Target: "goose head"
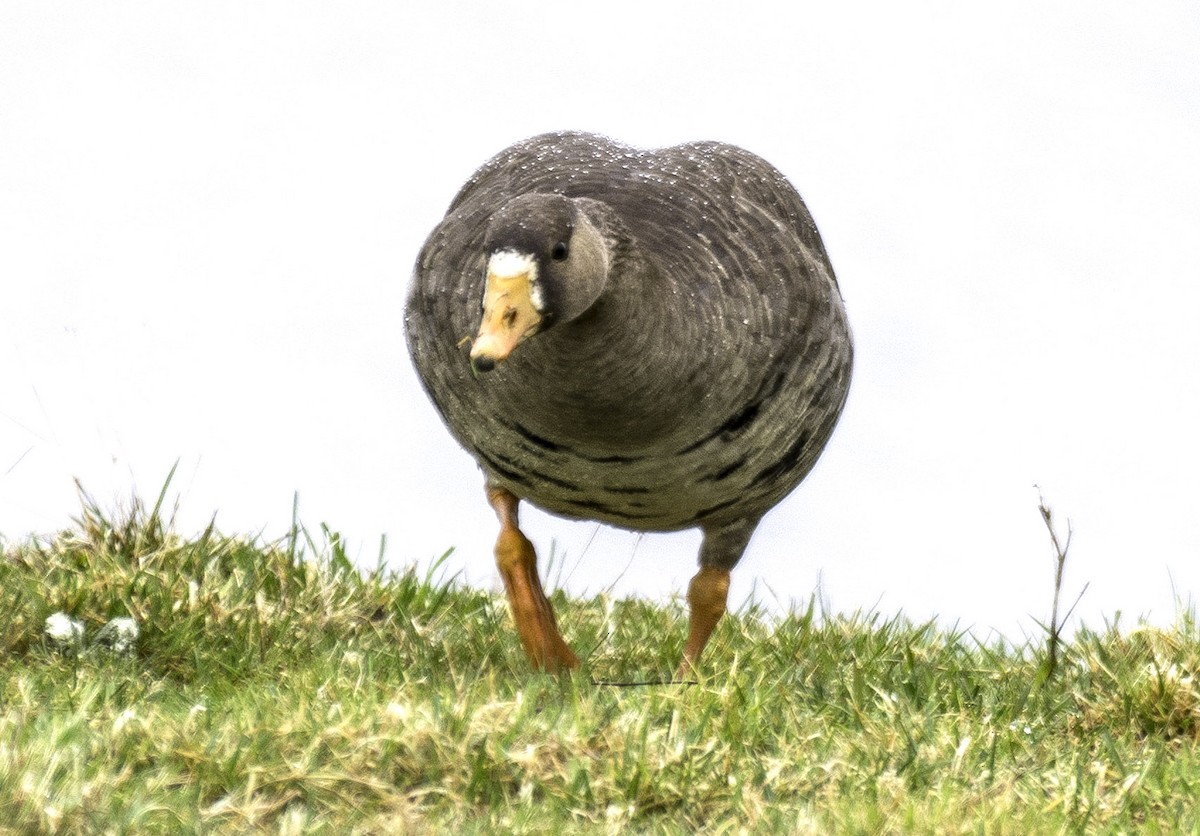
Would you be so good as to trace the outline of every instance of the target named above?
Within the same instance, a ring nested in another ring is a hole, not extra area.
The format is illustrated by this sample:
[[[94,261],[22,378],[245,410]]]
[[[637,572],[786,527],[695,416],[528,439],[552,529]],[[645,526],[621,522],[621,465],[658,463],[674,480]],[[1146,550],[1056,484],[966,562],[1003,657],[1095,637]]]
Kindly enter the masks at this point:
[[[475,372],[487,372],[506,359],[523,342],[552,327],[571,322],[590,308],[606,287],[610,259],[604,235],[584,211],[581,203],[558,194],[534,193],[516,197],[500,208],[490,219],[483,244],[488,255],[480,325],[470,351],[470,363]]]

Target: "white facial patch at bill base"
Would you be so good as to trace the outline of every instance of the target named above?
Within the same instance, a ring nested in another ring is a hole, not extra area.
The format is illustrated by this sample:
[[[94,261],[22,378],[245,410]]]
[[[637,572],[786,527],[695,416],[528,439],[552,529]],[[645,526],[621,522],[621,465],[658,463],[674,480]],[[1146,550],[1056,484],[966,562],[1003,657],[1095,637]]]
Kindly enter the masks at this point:
[[[538,278],[538,269],[536,259],[531,255],[513,250],[501,250],[491,255],[487,265],[488,277],[502,282],[522,276],[527,276],[530,302],[539,313],[544,312],[544,302]]]

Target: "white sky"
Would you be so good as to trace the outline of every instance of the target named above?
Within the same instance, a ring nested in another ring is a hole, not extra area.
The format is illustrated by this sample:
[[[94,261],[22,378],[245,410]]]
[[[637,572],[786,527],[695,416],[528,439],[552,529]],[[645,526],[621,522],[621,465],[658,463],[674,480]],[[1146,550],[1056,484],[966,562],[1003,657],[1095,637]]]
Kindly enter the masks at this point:
[[[1091,582],[1078,612],[1094,627],[1118,611],[1170,622],[1175,599],[1200,593],[1200,327],[1200,17],[1194,3],[790,4],[728,10],[728,3],[343,3],[69,4],[9,1],[0,7],[0,531],[8,538],[65,527],[77,510],[73,476],[110,507],[134,490],[151,501],[177,458],[182,530],[197,530],[215,513],[222,530],[283,534],[297,491],[304,522],[343,530],[362,562],[372,564],[383,532],[392,564],[423,562],[455,545],[448,569],[481,586],[498,587],[490,551],[496,529],[474,465],[442,429],[406,358],[400,322],[416,251],[460,185],[484,159],[519,138],[555,128],[593,129],[642,146],[715,138],[747,146],[786,172],[810,204],[838,272],[858,342],[856,381],[841,425],[811,478],[765,521],[734,577],[733,600],[805,601],[817,586],[836,611],[873,608],[1022,636],[1049,614],[1052,565],[1034,483],[1075,531],[1065,585],[1068,599]],[[554,542],[569,589],[664,599],[683,590],[694,569],[697,533],[638,536],[525,511],[526,529],[545,558]]]

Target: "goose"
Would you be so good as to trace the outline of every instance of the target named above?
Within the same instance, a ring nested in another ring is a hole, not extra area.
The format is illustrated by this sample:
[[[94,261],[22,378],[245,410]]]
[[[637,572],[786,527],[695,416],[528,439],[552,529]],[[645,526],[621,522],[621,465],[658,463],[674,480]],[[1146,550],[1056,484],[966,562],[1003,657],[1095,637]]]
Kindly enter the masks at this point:
[[[477,461],[500,529],[494,553],[520,641],[533,668],[553,672],[576,668],[580,661],[562,636],[538,575],[535,549],[518,525],[522,500],[551,513],[646,532],[701,529],[698,572],[688,585],[689,628],[676,678],[697,675],[702,651],[727,608],[730,575],[762,517],[801,482],[820,456],[843,409],[851,378],[853,341],[837,279],[814,222],[798,192],[772,164],[737,146],[708,140],[645,150],[585,132],[555,132],[520,141],[492,157],[465,182],[419,252],[405,309],[406,342],[419,379],[454,439]]]

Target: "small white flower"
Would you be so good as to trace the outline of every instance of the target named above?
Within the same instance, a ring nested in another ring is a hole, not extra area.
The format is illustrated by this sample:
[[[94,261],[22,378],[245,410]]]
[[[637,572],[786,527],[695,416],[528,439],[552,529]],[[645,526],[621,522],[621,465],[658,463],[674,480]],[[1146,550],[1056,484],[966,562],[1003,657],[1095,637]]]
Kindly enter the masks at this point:
[[[61,810],[51,805],[47,805],[43,810],[44,815],[51,830],[56,830],[61,823],[63,814]]]
[[[85,629],[83,624],[60,611],[53,614],[46,619],[44,629],[45,634],[50,641],[61,649],[78,649],[83,640]]]
[[[131,708],[127,708],[116,717],[113,723],[113,734],[119,734],[133,722],[137,720],[136,712]]]
[[[622,807],[615,805],[609,805],[605,812],[606,818],[610,821],[625,819],[631,816],[633,810],[632,806],[628,807]]]
[[[98,645],[110,647],[116,653],[125,654],[133,651],[140,633],[138,625],[134,619],[127,617],[118,617],[109,621],[98,633],[95,640]]]

